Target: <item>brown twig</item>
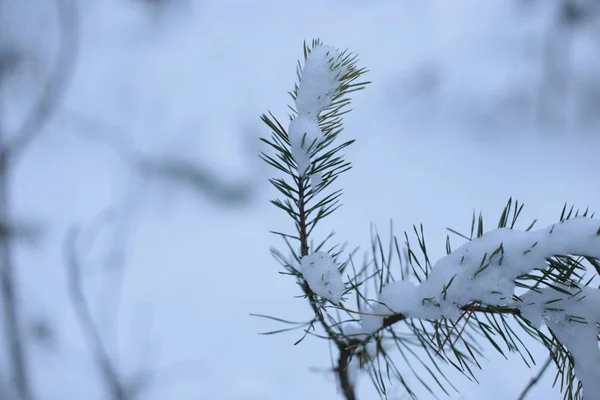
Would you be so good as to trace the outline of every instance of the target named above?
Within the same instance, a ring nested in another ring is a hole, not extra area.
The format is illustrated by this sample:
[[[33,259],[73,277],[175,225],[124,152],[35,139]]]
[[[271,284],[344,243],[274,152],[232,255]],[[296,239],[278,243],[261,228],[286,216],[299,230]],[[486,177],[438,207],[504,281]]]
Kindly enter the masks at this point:
[[[504,314],[521,315],[521,311],[517,308],[505,307],[490,307],[482,306],[466,305],[460,308],[464,311],[481,312],[495,314]],[[409,317],[404,314],[398,313],[389,316],[385,318],[382,325],[382,329],[390,326],[398,322],[400,322]]]
[[[466,316],[466,320],[461,329],[456,336],[453,344],[455,345],[460,338],[462,334],[474,312],[472,307],[470,307],[466,310],[463,311],[460,316],[457,320],[452,326],[443,342],[441,343],[437,352],[438,356],[442,352],[447,342],[451,339],[453,330],[457,329],[458,325],[462,319]]]
[[[348,400],[356,400],[356,397],[353,383],[351,382],[348,369],[352,357],[354,352],[354,346],[349,346],[349,345],[340,349],[340,353],[338,361],[338,366],[336,371],[338,376],[340,387],[344,396]]]

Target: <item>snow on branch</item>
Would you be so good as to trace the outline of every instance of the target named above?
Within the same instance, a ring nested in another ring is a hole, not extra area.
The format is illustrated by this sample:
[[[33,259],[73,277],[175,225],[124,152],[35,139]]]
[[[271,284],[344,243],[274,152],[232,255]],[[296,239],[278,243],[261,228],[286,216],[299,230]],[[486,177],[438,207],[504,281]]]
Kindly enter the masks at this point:
[[[337,347],[338,357],[333,366],[341,392],[347,400],[356,400],[355,383],[356,372],[366,369],[382,398],[386,396],[386,378],[394,376],[412,399],[418,397],[404,377],[408,369],[429,392],[434,393],[422,375],[427,376],[448,395],[447,387],[457,390],[439,367],[438,361],[447,361],[464,374],[474,377],[472,366],[481,367],[476,358],[484,354],[480,341],[488,341],[504,356],[502,340],[508,351],[519,353],[526,364],[534,359],[519,335],[523,333],[536,339],[546,347],[558,370],[557,376],[566,399],[579,398],[581,387],[587,400],[600,398],[600,351],[598,345],[598,326],[600,322],[600,290],[585,276],[586,265],[592,265],[600,275],[600,221],[587,217],[587,210],[581,215],[562,209],[561,222],[544,229],[531,231],[532,225],[525,231],[513,229],[523,206],[509,199],[498,224],[498,229],[484,234],[482,216],[474,239],[475,215],[472,222],[470,241],[452,252],[448,239],[446,246],[447,255],[431,267],[422,231],[415,230],[423,257],[421,262],[406,237],[406,248],[402,249],[394,236],[386,255],[378,234],[372,244],[373,258],[357,268],[350,254],[346,262],[339,262],[344,246],[333,245],[327,252],[322,249],[331,236],[314,245],[313,234],[316,225],[340,206],[341,190],[327,191],[341,174],[352,167],[341,152],[354,141],[335,142],[342,129],[342,118],[351,100],[348,94],[363,88],[370,82],[357,81],[367,70],[357,67],[356,55],[326,46],[316,39],[310,46],[304,45],[304,64],[298,64],[298,82],[290,93],[295,105],[287,128],[270,113],[260,117],[271,130],[271,138],[261,138],[270,151],[261,152],[261,158],[282,175],[269,180],[280,196],[270,202],[288,214],[295,229],[292,233],[279,233],[291,254],[288,259],[279,251],[271,250],[287,274],[295,277],[314,314],[312,320],[297,324],[274,317],[295,327],[269,333],[304,328],[304,334],[297,344],[310,333],[329,340]],[[401,361],[406,368],[398,368],[389,353],[390,342],[402,354]],[[394,281],[392,267],[394,256],[401,263],[402,280]],[[372,300],[369,284],[373,284],[377,300]],[[313,333],[317,325],[323,333]],[[357,311],[347,308],[354,303]]]
[[[341,391],[347,400],[355,400],[354,386],[348,373],[348,367],[353,351],[339,335],[339,326],[325,310],[323,299],[339,305],[345,290],[341,272],[345,267],[345,263],[337,264],[335,246],[327,252],[320,250],[330,236],[320,243],[312,245],[312,233],[317,224],[340,207],[341,189],[328,191],[332,184],[346,171],[351,168],[351,163],[346,161],[342,153],[354,140],[347,140],[337,144],[336,139],[343,129],[343,117],[351,100],[348,94],[363,89],[369,82],[358,80],[367,70],[357,66],[357,56],[347,51],[340,51],[332,47],[322,45],[319,40],[313,40],[311,45],[304,44],[304,64],[298,64],[298,82],[290,93],[295,105],[287,130],[271,113],[260,117],[271,130],[271,138],[260,138],[274,153],[263,151],[260,158],[285,175],[269,180],[282,197],[270,200],[276,207],[286,212],[293,221],[296,229],[294,233],[277,233],[285,240],[292,255],[293,262],[287,262],[277,255],[288,274],[295,276],[314,313],[314,318],[306,324],[312,329],[317,323],[337,347],[340,355],[335,369]],[[300,247],[297,252],[289,241],[298,241]]]
[[[312,48],[307,57],[304,68],[300,71],[301,75],[300,81],[296,91],[295,99],[297,115],[290,123],[288,133],[291,144],[291,149],[300,176],[304,175],[310,167],[311,150],[315,149],[323,140],[324,136],[319,124],[319,115],[332,105],[333,100],[340,90],[341,77],[348,73],[348,66],[341,62],[342,54],[332,47],[321,45]]]
[[[320,40],[314,40],[311,46],[304,45],[304,65],[299,65],[297,71],[299,81],[290,94],[295,103],[294,116],[290,117],[288,131],[271,115],[272,119],[263,114],[262,119],[274,131],[271,140],[261,139],[278,153],[276,157],[263,153],[262,158],[269,164],[286,173],[290,180],[272,178],[271,182],[286,199],[282,201],[277,199],[271,202],[286,212],[296,221],[297,236],[290,236],[300,241],[301,272],[292,268],[291,273],[302,275],[312,292],[336,304],[340,302],[344,288],[339,268],[330,254],[318,251],[309,254],[308,237],[318,222],[338,208],[341,189],[328,194],[324,191],[344,172],[350,168],[350,163],[346,162],[340,152],[353,142],[347,141],[330,148],[342,130],[342,117],[350,103],[349,93],[363,89],[369,82],[357,81],[367,70],[357,67],[357,57],[351,53],[321,44]]]
[[[559,264],[548,264],[553,257],[566,256],[582,257],[591,261],[600,259],[600,221],[590,218],[578,217],[561,222],[544,229],[533,231],[520,231],[508,228],[497,229],[467,243],[441,259],[433,266],[426,279],[417,286],[406,280],[392,282],[382,288],[377,303],[370,303],[372,310],[362,317],[361,331],[363,339],[395,321],[413,318],[426,320],[457,319],[461,318],[470,305],[478,305],[470,311],[491,311],[518,314],[538,330],[544,323],[568,350],[573,358],[577,377],[582,383],[586,399],[600,399],[600,352],[598,345],[598,325],[600,321],[600,289],[580,284],[574,277],[578,276],[577,265],[557,271],[550,271]],[[521,296],[516,296],[515,291],[520,281],[533,278],[537,271],[538,277],[533,285],[525,285],[529,290]]]
[[[333,258],[326,252],[318,251],[302,258],[301,263],[301,271],[311,290],[316,294],[329,300],[334,304],[338,304],[341,300],[344,289],[344,285],[336,264]]]

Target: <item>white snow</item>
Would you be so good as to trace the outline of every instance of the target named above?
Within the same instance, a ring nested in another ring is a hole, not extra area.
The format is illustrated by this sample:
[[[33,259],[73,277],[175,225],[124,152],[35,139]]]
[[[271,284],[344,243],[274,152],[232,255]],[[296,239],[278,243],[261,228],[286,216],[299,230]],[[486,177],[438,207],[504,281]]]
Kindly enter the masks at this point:
[[[340,79],[347,71],[346,67],[340,64],[340,53],[335,49],[328,46],[320,45],[313,48],[304,65],[295,103],[298,114],[290,123],[288,131],[292,154],[297,164],[299,174],[304,175],[310,167],[310,154],[323,138],[323,133],[320,128],[318,118],[320,113],[330,107],[334,96],[339,89]]]
[[[596,399],[600,398],[600,370],[598,367],[600,364],[600,351],[598,347],[598,328],[596,323],[591,321],[585,324],[579,323],[570,323],[562,318],[558,318],[558,320],[547,320],[546,324],[554,333],[562,344],[566,346],[574,360],[575,372],[576,377],[580,380],[583,386],[584,399]],[[571,310],[580,314],[578,304],[576,308]],[[592,307],[598,308],[597,301]],[[594,292],[599,292],[595,288]]]
[[[291,150],[300,175],[303,175],[310,168],[310,151],[322,140],[323,134],[316,118],[312,118],[302,115],[300,115],[290,122],[288,133],[291,143]]]
[[[531,291],[522,297],[523,305],[519,307],[526,318],[530,320],[534,325],[539,326],[543,323],[555,334],[562,344],[566,346],[574,359],[576,376],[582,382],[585,398],[600,398],[600,356],[600,351],[598,347],[598,328],[597,324],[600,320],[600,290],[591,287],[571,288],[563,286],[562,289],[568,291],[572,295],[560,294],[551,288],[546,288],[540,292]],[[570,321],[573,317],[577,318],[574,322]]]
[[[313,48],[305,63],[296,101],[297,110],[298,114],[316,118],[319,113],[331,105],[331,102],[339,87],[339,80],[347,71],[343,65],[337,65],[340,61],[340,53],[334,47],[320,45]]]
[[[301,271],[311,290],[316,294],[330,300],[333,304],[338,304],[341,300],[344,289],[341,275],[333,258],[327,252],[318,251],[302,258],[301,263]]]
[[[544,324],[554,332],[572,354],[575,360],[575,371],[584,386],[584,393],[587,399],[600,398],[600,352],[597,339],[598,331],[597,325],[600,321],[600,290],[592,287],[574,288],[563,287],[568,293],[562,293],[551,288],[545,288],[538,292],[529,291],[518,300],[512,299],[516,289],[515,281],[519,276],[545,266],[546,259],[554,255],[581,255],[600,258],[600,221],[588,218],[574,218],[541,230],[526,232],[503,228],[487,233],[480,238],[470,241],[436,263],[426,281],[417,286],[407,281],[393,282],[382,289],[378,303],[373,305],[370,315],[363,316],[361,332],[368,334],[380,328],[385,314],[401,313],[411,317],[432,320],[444,318],[455,319],[462,313],[461,307],[475,301],[490,306],[508,306],[520,309],[524,317],[537,327]]]

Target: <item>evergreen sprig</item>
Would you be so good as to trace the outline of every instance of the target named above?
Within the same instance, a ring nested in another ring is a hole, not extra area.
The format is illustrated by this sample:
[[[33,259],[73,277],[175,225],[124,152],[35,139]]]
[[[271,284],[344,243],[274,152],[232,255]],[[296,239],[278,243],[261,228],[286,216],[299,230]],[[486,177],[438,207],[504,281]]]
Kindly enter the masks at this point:
[[[523,335],[530,337],[547,348],[557,368],[554,385],[559,384],[565,400],[582,399],[581,385],[574,372],[573,359],[568,350],[549,330],[535,327],[523,317],[519,309],[472,302],[462,307],[463,313],[457,321],[447,319],[428,321],[391,313],[385,319],[382,328],[367,338],[357,341],[357,347],[364,346],[363,342],[392,343],[400,353],[402,361],[420,384],[431,393],[436,393],[431,383],[446,394],[455,388],[440,367],[440,363],[448,363],[468,378],[476,381],[475,370],[481,368],[480,360],[483,355],[483,343],[488,343],[506,359],[510,353],[517,353],[529,368],[537,363],[523,340]],[[376,293],[380,293],[384,285],[395,280],[393,272],[399,270],[401,279],[423,282],[432,269],[422,225],[413,229],[416,245],[405,232],[405,248],[400,247],[398,238],[391,231],[388,249],[384,250],[381,235],[375,231],[372,235],[372,267],[362,273],[370,277],[371,289]],[[557,300],[549,300],[545,308],[550,311],[557,310],[553,304],[572,292],[564,290],[565,286],[573,288],[591,284],[590,271],[597,272],[598,259],[568,255],[556,255],[547,259],[546,265],[539,268],[536,273],[526,274],[517,279],[517,286],[524,294],[529,290],[538,291],[546,286],[557,291]],[[416,398],[414,391],[407,383],[406,371],[400,369],[385,347],[379,344],[367,367],[374,385],[382,397],[386,397],[390,375],[401,383],[411,398]],[[497,227],[515,229],[524,204],[509,199],[501,214]],[[452,234],[466,240],[475,240],[484,234],[484,221],[482,216],[473,215],[468,236],[448,228]],[[560,216],[560,222],[577,217],[594,217],[588,210],[581,212],[565,205]],[[357,308],[364,311],[372,308],[373,300],[367,300],[368,296],[357,295]],[[446,242],[446,253],[452,252],[449,235]],[[532,221],[525,230],[530,231],[537,221]],[[571,317],[576,322],[582,318],[576,315]],[[512,300],[519,302],[521,297],[515,295]],[[382,379],[382,371],[386,372],[388,379]]]
[[[391,224],[387,246],[377,230],[372,230],[371,250],[362,263],[355,262],[356,250],[347,252],[344,246],[328,245],[333,233],[317,243],[313,239],[315,226],[340,206],[341,189],[333,189],[332,184],[352,165],[344,158],[343,151],[355,141],[349,139],[339,142],[344,114],[349,113],[350,93],[364,88],[370,82],[360,81],[366,70],[357,66],[357,57],[346,50],[329,60],[331,70],[346,71],[338,79],[332,102],[317,118],[324,138],[310,144],[308,152],[311,162],[307,171],[300,173],[292,152],[291,141],[285,126],[271,113],[262,115],[261,119],[271,131],[270,139],[260,138],[270,149],[260,154],[263,160],[283,175],[269,180],[280,196],[270,202],[285,212],[294,221],[293,233],[274,232],[284,240],[286,252],[272,248],[273,257],[285,268],[282,273],[294,276],[315,315],[309,321],[299,322],[259,315],[283,323],[287,327],[264,333],[270,334],[299,329],[304,331],[296,345],[308,335],[326,339],[335,345],[339,354],[332,367],[344,397],[348,400],[356,399],[350,372],[351,364],[367,371],[381,398],[387,397],[390,383],[399,382],[409,396],[416,399],[415,380],[432,396],[458,390],[442,366],[448,363],[469,379],[474,380],[487,343],[504,357],[516,352],[528,367],[536,363],[523,338],[527,335],[546,347],[557,369],[555,382],[568,400],[582,398],[582,387],[575,374],[573,357],[551,330],[538,328],[525,318],[515,304],[522,302],[524,293],[553,289],[557,297],[546,302],[545,309],[550,312],[560,309],[559,302],[567,295],[577,298],[582,287],[592,285],[591,271],[600,274],[600,260],[585,255],[555,254],[532,272],[516,278],[517,293],[503,301],[508,305],[487,304],[479,300],[459,305],[462,312],[458,318],[431,320],[415,318],[386,309],[384,314],[375,314],[374,308],[383,304],[376,300],[385,286],[398,279],[420,283],[428,279],[432,266],[423,226],[414,226],[411,234],[404,233],[403,238],[396,237]],[[323,251],[326,247],[346,279],[342,304],[331,304],[312,292],[300,270],[302,258],[316,251]],[[449,228],[444,249],[447,255],[453,252],[450,234],[462,241],[479,240],[485,233],[483,216],[473,213],[468,235]],[[524,205],[509,198],[495,227],[516,229]],[[504,245],[500,242],[496,248],[483,255],[475,275],[482,274],[492,265],[501,264],[505,253]],[[366,334],[355,328],[367,316],[383,317],[381,327],[374,332]],[[581,212],[565,205],[560,216],[560,222],[576,217],[594,217],[588,210]],[[303,77],[303,64],[299,62],[297,69],[298,81],[289,93],[294,102],[298,97]],[[310,45],[304,44],[304,63],[321,42],[315,39]],[[443,300],[455,281],[452,277],[439,294]],[[438,307],[438,296],[421,300]],[[298,116],[296,109],[290,105],[289,122]],[[571,321],[585,323],[579,315],[567,316]],[[536,225],[534,220],[524,230],[529,231]]]
[[[301,242],[300,255],[304,256],[308,254],[308,238],[319,222],[339,208],[342,190],[326,191],[342,174],[351,168],[351,163],[344,160],[343,151],[355,141],[347,139],[338,145],[336,140],[342,131],[343,115],[350,111],[348,107],[351,102],[349,94],[363,89],[369,82],[360,80],[367,70],[357,66],[358,61],[357,56],[344,49],[338,56],[330,60],[331,70],[340,69],[346,72],[339,79],[331,104],[318,116],[319,126],[323,134],[323,139],[310,148],[310,157],[312,162],[307,174],[299,174],[292,152],[290,139],[284,125],[271,113],[262,115],[261,119],[271,131],[271,139],[263,138],[259,139],[269,146],[274,153],[261,152],[261,157],[265,162],[283,173],[283,177],[269,179],[270,183],[277,189],[282,198],[272,199],[271,203],[286,212],[295,223],[296,230],[295,234],[281,234],[291,239]],[[313,49],[323,44],[317,39],[310,44],[303,43],[304,63],[308,60]],[[297,69],[298,80],[290,94],[292,100],[296,101],[302,77],[302,65],[299,61]],[[322,180],[315,185],[309,178],[318,173]],[[290,122],[296,117],[297,113],[293,106],[289,106],[292,113],[289,117]]]
[[[303,294],[308,300],[315,317],[306,323],[305,333],[296,344],[305,338],[307,334],[317,335],[314,330],[317,324],[321,326],[329,340],[333,341],[341,354],[336,369],[341,389],[347,399],[355,399],[354,388],[348,374],[348,365],[353,353],[346,349],[346,344],[337,319],[324,307],[324,303],[314,294],[298,269],[302,258],[309,254],[313,231],[318,223],[340,207],[341,189],[330,191],[331,186],[342,174],[351,168],[351,163],[344,160],[343,151],[355,141],[347,140],[338,144],[337,140],[343,129],[343,115],[348,112],[351,101],[349,94],[363,89],[369,82],[360,80],[367,70],[357,66],[358,60],[355,55],[346,50],[329,60],[331,70],[345,71],[342,75],[338,76],[337,87],[333,94],[331,104],[318,115],[318,123],[323,135],[323,139],[310,145],[309,152],[311,164],[306,174],[298,171],[298,165],[292,154],[291,140],[284,125],[271,113],[262,115],[261,119],[271,131],[270,139],[260,138],[274,153],[261,152],[261,158],[284,176],[270,179],[270,183],[274,186],[282,197],[271,200],[272,204],[285,212],[294,222],[295,232],[291,234],[277,232],[284,240],[291,256],[287,257],[277,250],[272,250],[273,254],[283,266],[286,273],[295,276]],[[292,100],[296,101],[303,78],[302,65],[299,61],[297,69],[298,80],[290,94]],[[317,38],[309,45],[304,42],[303,51],[305,64],[314,48],[323,44]],[[313,251],[319,251],[332,236],[330,235],[313,247]],[[329,252],[336,260],[341,253],[335,245]],[[290,122],[298,115],[294,107],[290,106],[292,114],[288,116]],[[343,262],[340,264],[340,273],[344,271],[347,264]],[[319,181],[310,178],[319,175]],[[294,246],[292,242],[297,242],[299,248]]]

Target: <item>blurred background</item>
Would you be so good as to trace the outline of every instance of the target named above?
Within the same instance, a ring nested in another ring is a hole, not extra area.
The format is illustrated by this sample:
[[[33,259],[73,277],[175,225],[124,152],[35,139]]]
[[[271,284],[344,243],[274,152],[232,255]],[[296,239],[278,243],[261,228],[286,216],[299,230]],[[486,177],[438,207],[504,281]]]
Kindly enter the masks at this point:
[[[323,224],[319,236],[335,230],[337,241],[368,249],[371,222],[386,232],[390,219],[399,233],[423,222],[433,256],[444,255],[446,227],[467,231],[474,210],[488,216],[490,230],[509,196],[524,202],[523,226],[536,217],[540,227],[557,221],[564,203],[600,211],[600,2],[593,0],[378,0],[284,1],[179,0],[0,0],[0,192],[2,287],[0,323],[0,400],[117,399],[338,399],[327,343],[312,337],[293,347],[301,333],[261,336],[257,333],[282,327],[276,323],[248,315],[257,313],[304,321],[311,313],[293,280],[281,273],[268,248],[283,245],[269,230],[288,231],[294,227],[268,200],[276,195],[266,180],[277,173],[259,162],[260,136],[270,135],[257,117],[268,109],[284,122],[303,41],[315,38],[358,54],[372,84],[354,96],[353,112],[345,118],[345,135],[358,140],[346,154],[355,167],[341,179],[344,206]],[[454,399],[515,399],[538,369],[528,369],[517,355],[506,360],[490,349],[477,384],[457,375],[454,384],[462,391]],[[551,369],[530,394],[530,398],[562,399]],[[366,375],[358,383],[360,399],[378,398]],[[543,363],[545,351],[533,345],[534,354]],[[399,388],[389,398],[405,398]]]

